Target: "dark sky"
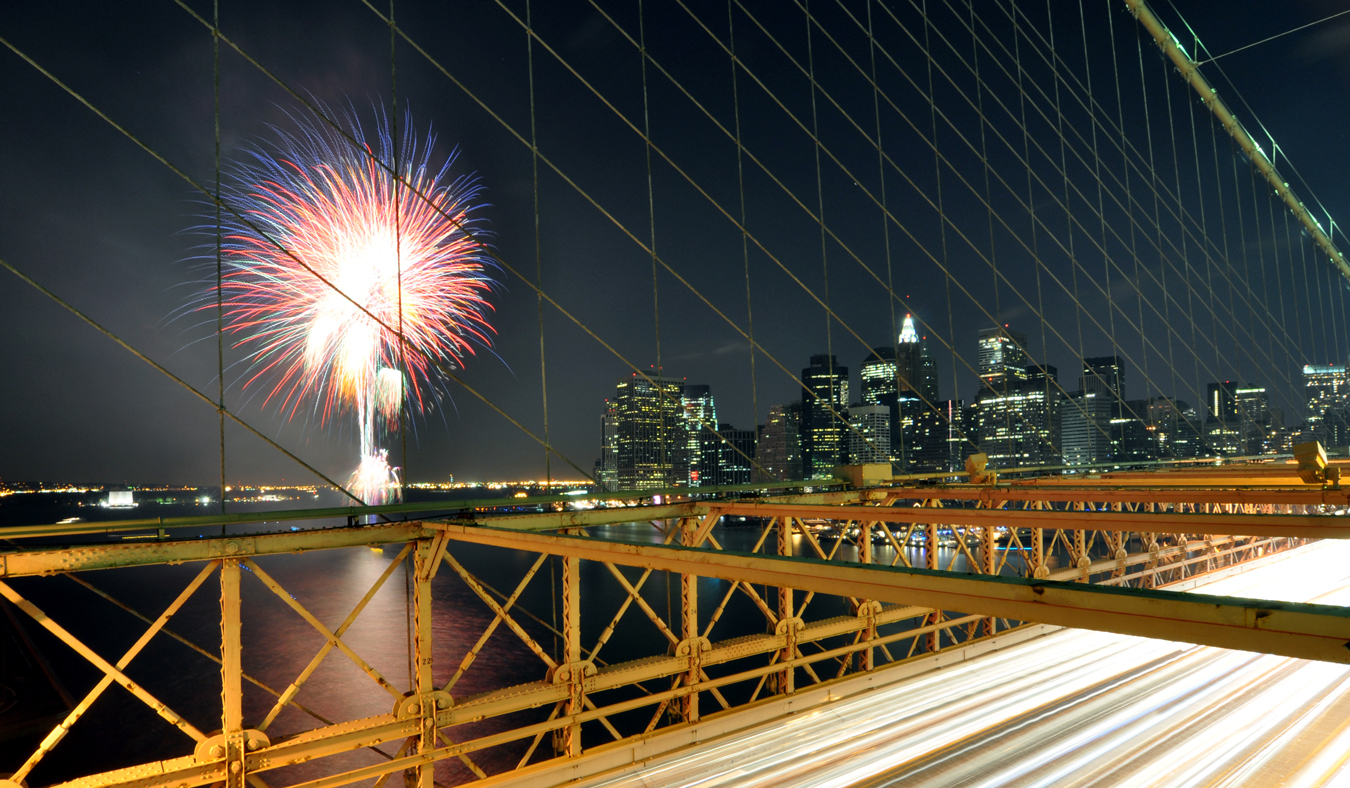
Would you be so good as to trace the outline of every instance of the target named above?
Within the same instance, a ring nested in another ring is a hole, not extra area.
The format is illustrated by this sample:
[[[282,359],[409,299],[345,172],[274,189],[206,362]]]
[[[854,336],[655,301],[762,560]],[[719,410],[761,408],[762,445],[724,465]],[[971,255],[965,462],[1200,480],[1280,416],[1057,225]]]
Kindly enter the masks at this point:
[[[890,343],[909,304],[937,352],[942,397],[972,397],[975,332],[999,320],[1028,334],[1031,354],[1059,367],[1064,388],[1074,389],[1078,355],[1124,354],[1129,397],[1174,393],[1195,403],[1206,382],[1228,377],[1268,385],[1294,420],[1298,365],[1346,358],[1342,284],[1291,229],[1188,89],[1166,66],[1118,0],[1056,1],[1010,18],[1008,2],[978,3],[973,27],[967,4],[929,0],[928,30],[916,3],[813,2],[814,28],[797,3],[646,3],[647,85],[654,223],[648,209],[646,150],[628,122],[643,127],[642,61],[637,48],[639,5],[597,0],[612,22],[584,2],[535,2],[535,106],[540,150],[572,183],[540,163],[540,262],[544,289],[586,329],[546,304],[543,318],[550,436],[561,452],[589,471],[598,450],[600,404],[630,367],[586,331],[644,370],[657,361],[652,257],[630,237],[654,242],[664,267],[655,278],[661,361],[666,374],[712,385],[721,419],[748,428],[773,405],[801,397],[795,377],[811,355],[831,349],[855,374],[868,346]],[[0,47],[0,255],[199,389],[214,394],[217,361],[211,327],[173,316],[194,296],[202,208],[189,185],[13,53]],[[216,412],[7,272],[0,275],[0,479],[214,483],[220,464]],[[436,63],[399,40],[396,93],[421,131],[436,130],[440,158],[459,146],[458,170],[482,178],[497,253],[520,272],[536,270],[530,148],[530,101],[523,2],[397,3],[398,24]],[[0,35],[176,166],[206,185],[213,179],[212,47],[207,29],[168,1],[124,4],[11,3],[0,7]],[[1350,216],[1345,133],[1350,16],[1221,59],[1203,69],[1252,132],[1264,136],[1230,80],[1281,147],[1277,164],[1310,206],[1315,193],[1332,217]],[[363,3],[220,2],[221,30],[287,85],[333,105],[391,102],[390,28]],[[452,383],[437,409],[419,419],[407,453],[410,482],[542,477],[544,452],[528,436]],[[495,347],[466,360],[463,378],[527,428],[543,435],[538,305],[533,290],[506,270],[497,272]],[[1215,55],[1342,10],[1342,4],[1313,0],[1275,4],[1243,0],[1157,7],[1190,50],[1182,15]],[[289,421],[242,382],[241,352],[227,349],[226,403],[235,413],[328,474],[344,479],[357,455],[351,419],[324,426]],[[222,154],[228,161],[301,108],[252,64],[222,46],[220,69]],[[227,427],[227,475],[233,483],[313,480],[302,468],[233,425]],[[747,331],[747,276],[758,353],[752,379],[749,342],[713,308]],[[1205,224],[1208,246],[1173,220],[1178,182],[1187,222]],[[738,112],[746,152],[741,190],[733,140]],[[733,101],[729,24],[742,62]],[[1089,91],[1102,110],[1096,127],[1083,111]],[[744,193],[748,253],[735,223]],[[929,77],[928,47],[938,116],[923,97]],[[935,175],[932,126],[945,164]],[[814,67],[820,89],[814,92],[800,68]],[[875,149],[879,105],[884,168]],[[578,476],[555,457],[554,476]],[[1161,232],[1150,222],[1160,192]],[[879,92],[866,80],[875,56]],[[870,9],[877,48],[864,33]],[[827,239],[814,215],[822,202]]]

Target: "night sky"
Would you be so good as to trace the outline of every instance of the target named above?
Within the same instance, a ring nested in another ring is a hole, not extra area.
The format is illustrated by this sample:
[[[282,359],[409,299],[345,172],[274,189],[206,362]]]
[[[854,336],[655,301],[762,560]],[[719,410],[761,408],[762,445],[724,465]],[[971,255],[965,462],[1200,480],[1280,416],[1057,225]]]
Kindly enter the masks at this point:
[[[1058,367],[1063,388],[1075,389],[1078,355],[1124,355],[1129,398],[1172,393],[1195,404],[1206,382],[1225,377],[1269,386],[1288,421],[1298,419],[1297,368],[1346,359],[1344,284],[1250,178],[1250,168],[1159,54],[1118,0],[1055,1],[1011,14],[1009,2],[965,3],[929,1],[929,29],[917,3],[812,2],[813,27],[799,3],[596,3],[534,2],[534,93],[539,152],[539,265],[544,290],[577,320],[543,305],[549,436],[560,452],[588,471],[599,451],[599,416],[617,378],[658,362],[668,375],[711,385],[721,420],[748,429],[773,405],[801,398],[796,377],[811,355],[832,351],[854,376],[869,347],[892,342],[906,311],[913,310],[936,353],[942,397],[973,397],[976,331],[1000,321],[1028,334],[1031,355]],[[0,256],[202,391],[215,396],[217,359],[213,316],[182,312],[200,290],[204,205],[190,185],[9,50],[0,46]],[[220,471],[216,412],[9,273],[0,270],[0,482],[44,479],[215,484]],[[438,159],[459,148],[455,172],[481,177],[495,252],[531,279],[536,269],[534,186],[529,140],[531,114],[524,2],[397,3],[398,26],[436,62],[398,40],[396,94],[421,134],[436,133]],[[212,36],[186,9],[167,1],[125,4],[10,3],[0,6],[0,35],[202,185],[214,181]],[[1350,216],[1345,113],[1350,91],[1350,15],[1217,60],[1201,70],[1268,151],[1261,123],[1281,148],[1276,164],[1319,218]],[[290,88],[369,119],[395,96],[388,25],[362,2],[220,2],[221,31]],[[447,382],[439,405],[418,419],[408,443],[408,481],[542,478],[544,449],[462,387]],[[496,271],[494,346],[464,360],[463,379],[527,428],[543,436],[539,307],[534,290],[513,273]],[[226,407],[333,478],[345,478],[357,456],[352,418],[321,425],[264,405],[265,382],[247,386],[243,353],[226,345]],[[1215,55],[1343,10],[1343,2],[1196,2],[1154,9],[1193,53],[1187,22]],[[221,156],[227,161],[289,124],[302,105],[239,54],[220,47]],[[236,426],[226,425],[227,478],[231,483],[314,482],[304,469]],[[646,72],[654,219],[649,209],[644,123],[638,9],[650,58]],[[1209,247],[1168,220],[1179,178],[1182,208],[1208,229]],[[1122,163],[1121,122],[1129,151],[1155,153],[1154,176]],[[1097,133],[1081,107],[1088,88],[1103,111]],[[1150,219],[1159,188],[1167,193],[1160,238]],[[733,139],[738,116],[745,149],[742,189]],[[747,280],[757,354],[734,325],[748,332]],[[931,69],[938,117],[924,100]],[[745,68],[736,71],[723,45],[732,42]],[[554,477],[580,476],[555,456]],[[879,109],[884,168],[875,148]],[[930,142],[936,122],[941,175]],[[747,239],[737,227],[744,195]],[[187,2],[209,20],[210,3]],[[876,60],[878,92],[865,77]],[[940,185],[946,230],[935,209]],[[864,32],[871,13],[876,49]],[[814,68],[818,91],[799,68]]]

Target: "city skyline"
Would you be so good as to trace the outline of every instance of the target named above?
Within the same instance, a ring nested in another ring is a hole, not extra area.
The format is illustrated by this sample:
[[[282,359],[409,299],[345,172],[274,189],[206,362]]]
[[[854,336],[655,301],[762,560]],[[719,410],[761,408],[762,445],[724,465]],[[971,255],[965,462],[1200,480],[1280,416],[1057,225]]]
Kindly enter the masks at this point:
[[[992,467],[1066,466],[1285,453],[1297,442],[1317,439],[1339,451],[1350,438],[1350,368],[1346,365],[1306,365],[1302,373],[1307,420],[1273,405],[1266,386],[1229,380],[1208,382],[1198,408],[1180,397],[1159,395],[1127,399],[1128,374],[1120,356],[1083,356],[1073,389],[1062,383],[1055,365],[1036,363],[1026,351],[1026,335],[1007,325],[980,330],[976,349],[981,387],[970,402],[939,400],[939,381],[926,340],[919,337],[908,314],[893,345],[874,348],[857,368],[858,387],[853,387],[850,368],[831,354],[812,354],[801,374],[801,400],[768,405],[765,420],[747,431],[718,418],[718,400],[712,386],[682,378],[652,378],[665,393],[644,382],[650,398],[648,410],[668,413],[669,457],[658,477],[641,478],[623,467],[620,456],[633,456],[637,425],[626,428],[610,403],[602,420],[602,457],[596,461],[596,481],[609,490],[829,478],[837,464],[890,463],[895,473],[957,470],[968,454],[985,453]],[[659,434],[647,429],[643,452],[662,452]],[[619,381],[616,401],[641,378],[634,373]]]

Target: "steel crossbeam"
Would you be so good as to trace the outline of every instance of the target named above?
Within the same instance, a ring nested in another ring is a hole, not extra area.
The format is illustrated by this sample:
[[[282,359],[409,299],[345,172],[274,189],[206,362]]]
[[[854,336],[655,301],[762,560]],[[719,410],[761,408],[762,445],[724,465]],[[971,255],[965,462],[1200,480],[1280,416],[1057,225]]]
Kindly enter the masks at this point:
[[[1324,661],[1350,664],[1350,609],[1324,605],[1310,605],[1071,584],[1031,579],[958,574],[905,568],[836,564],[817,560],[609,542],[445,524],[456,540],[600,561],[617,561],[672,572],[704,575],[824,593],[918,605],[932,609],[962,610],[1009,619],[1159,638]]]
[[[221,733],[198,745],[196,755],[81,778],[71,788],[182,788],[219,782],[263,788],[268,771],[373,747],[382,761],[300,784],[328,788],[370,778],[381,788],[401,770],[407,782],[431,787],[432,764],[456,759],[476,776],[487,775],[471,754],[518,741],[527,766],[549,736],[555,756],[581,758],[583,725],[621,741],[624,712],[643,710],[648,728],[695,723],[709,711],[737,710],[725,688],[740,685],[752,700],[844,678],[849,674],[925,658],[926,654],[1032,621],[1350,663],[1350,610],[1202,596],[1144,589],[1294,545],[1293,537],[1346,537],[1338,518],[1321,513],[1344,505],[1338,488],[1293,487],[1277,473],[1265,474],[1279,484],[1223,490],[1223,475],[1187,471],[1206,486],[1129,487],[1120,478],[1079,480],[1073,485],[1030,483],[871,488],[741,500],[705,499],[651,506],[500,516],[478,511],[472,520],[413,522],[189,539],[27,547],[0,554],[0,576],[7,578],[201,560],[222,568],[223,641],[219,663],[226,691]],[[322,635],[325,644],[276,698],[256,728],[248,728],[237,707],[243,673],[237,647],[242,566]],[[330,629],[257,563],[268,555],[392,543],[403,548],[342,622]],[[268,741],[263,732],[333,648],[341,651],[391,695],[395,711],[365,719],[333,723]],[[343,643],[342,637],[398,567],[409,563],[414,676],[407,693]],[[442,685],[431,685],[431,580],[443,562],[486,608],[483,632],[463,659],[445,667]],[[540,680],[459,697],[449,695],[504,626],[538,659]],[[535,553],[506,595],[488,587],[455,554],[463,543]],[[597,658],[622,621],[635,618],[655,624],[669,652],[613,665]],[[523,607],[524,593],[550,556],[562,557],[560,630]],[[581,645],[582,620],[596,614],[581,587],[581,565],[590,560],[618,594],[591,652]],[[628,544],[592,539],[582,526],[650,519],[663,536],[659,544]],[[717,524],[730,514],[765,518],[752,554],[726,551],[718,538]],[[767,632],[733,637],[715,636],[738,591],[764,619]],[[536,722],[478,738],[456,734],[457,726],[529,711],[543,708]],[[678,608],[663,617],[644,596],[656,571],[678,578]],[[842,600],[851,614],[811,621],[812,601],[826,595]],[[909,540],[923,535],[927,545],[954,538],[941,559],[930,549],[911,567]],[[564,652],[557,659],[542,647],[536,625],[559,636]],[[698,594],[708,577],[730,581],[713,596]],[[1251,469],[1239,469],[1232,478],[1251,478]],[[838,527],[816,533],[822,521]]]

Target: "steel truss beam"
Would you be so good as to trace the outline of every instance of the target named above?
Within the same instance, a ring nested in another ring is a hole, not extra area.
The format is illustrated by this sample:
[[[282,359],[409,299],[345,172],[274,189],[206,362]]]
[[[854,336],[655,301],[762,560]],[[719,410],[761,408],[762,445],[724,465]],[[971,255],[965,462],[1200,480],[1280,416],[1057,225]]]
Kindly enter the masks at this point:
[[[711,504],[708,509],[728,514],[767,517],[789,516],[840,521],[848,520],[899,523],[911,523],[1098,531],[1131,531],[1172,534],[1202,534],[1219,533],[1233,535],[1350,539],[1350,521],[1323,515],[1275,515],[1152,513],[1113,511],[1074,511],[944,508],[931,507],[820,506],[764,504],[752,503]]]
[[[454,540],[711,577],[945,610],[956,610],[1007,619],[1157,638],[1350,665],[1350,608],[1097,586],[1001,576],[967,575],[902,567],[837,564],[816,560],[661,546],[603,542],[578,538],[443,525]]]

